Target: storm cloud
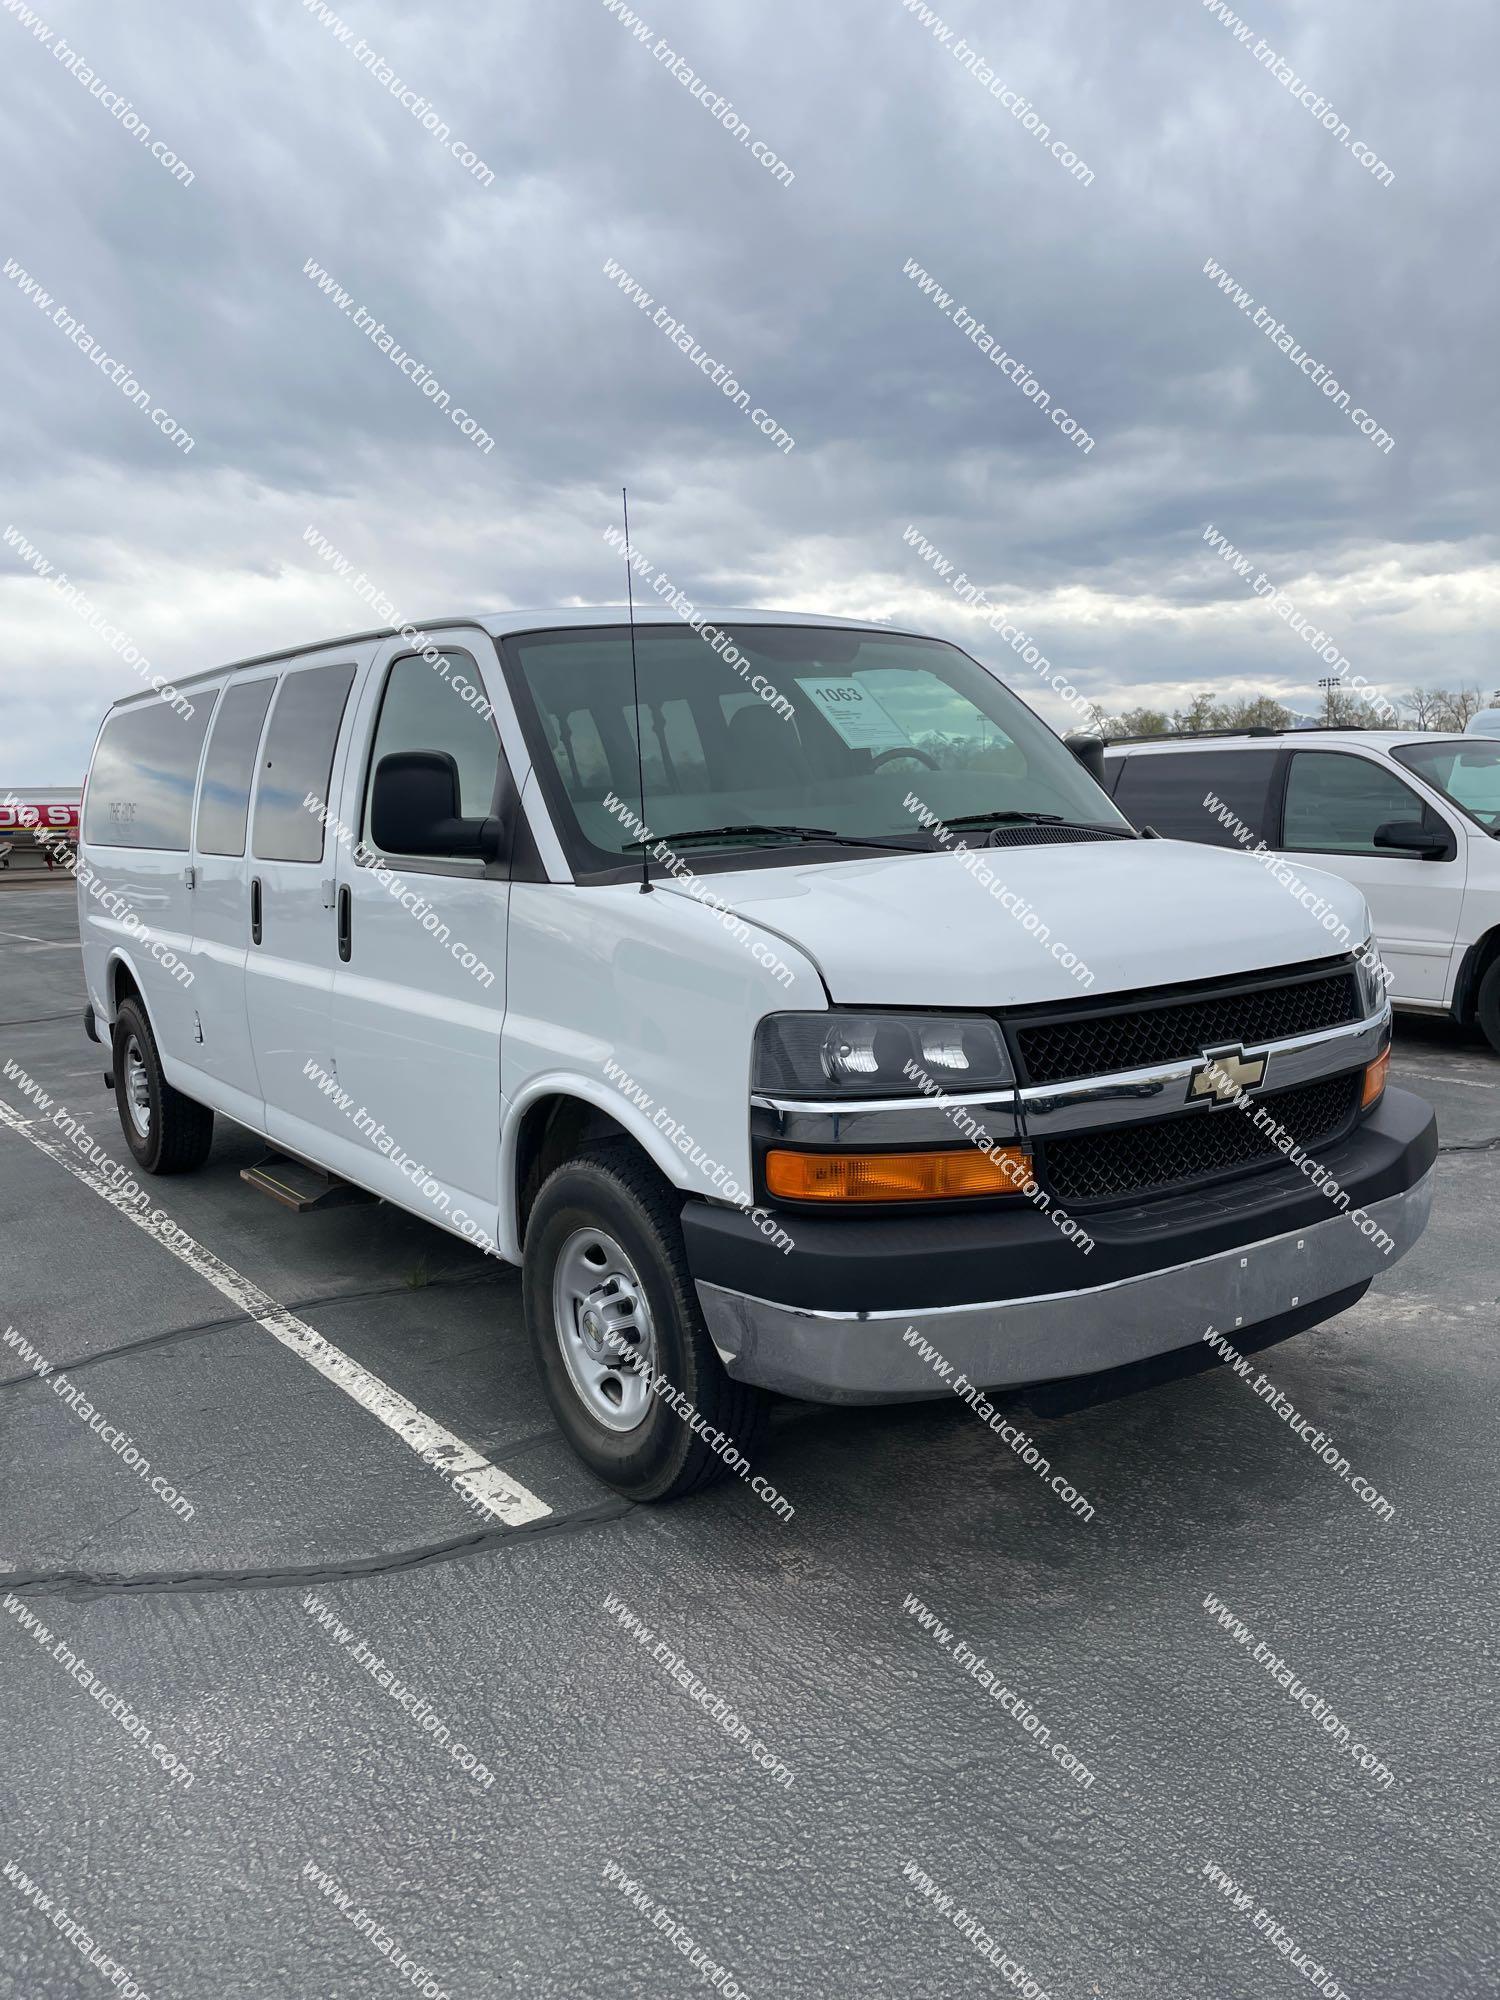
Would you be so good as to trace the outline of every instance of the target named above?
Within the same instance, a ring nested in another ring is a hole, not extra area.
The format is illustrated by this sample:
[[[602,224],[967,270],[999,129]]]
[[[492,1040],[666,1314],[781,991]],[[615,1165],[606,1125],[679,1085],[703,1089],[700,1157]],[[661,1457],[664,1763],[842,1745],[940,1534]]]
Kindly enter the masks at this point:
[[[0,569],[5,639],[0,779],[78,783],[103,706],[140,684],[119,635],[165,677],[367,624],[365,606],[303,539],[310,523],[409,616],[621,599],[622,562],[603,538],[627,482],[639,548],[697,603],[776,605],[909,622],[965,642],[1054,720],[1062,708],[904,536],[912,526],[1104,707],[1262,689],[1310,707],[1318,660],[1203,538],[1211,522],[1380,689],[1500,676],[1491,637],[1500,590],[1495,527],[1493,18],[1332,0],[1314,10],[1245,0],[1245,33],[1200,0],[1024,9],[864,0],[508,4],[495,8],[141,1],[103,14],[65,0],[4,0],[0,326],[6,399]],[[1394,442],[1384,450],[1313,379],[1314,360]],[[782,450],[727,392],[729,379],[796,442]]]

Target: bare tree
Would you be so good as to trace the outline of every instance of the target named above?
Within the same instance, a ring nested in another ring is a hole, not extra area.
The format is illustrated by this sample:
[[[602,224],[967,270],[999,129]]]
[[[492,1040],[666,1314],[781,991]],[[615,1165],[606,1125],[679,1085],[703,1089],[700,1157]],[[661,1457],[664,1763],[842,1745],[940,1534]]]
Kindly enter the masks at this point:
[[[1096,710],[1100,732],[1108,738],[1132,738],[1169,734],[1173,727],[1171,719],[1165,712],[1144,707],[1135,707],[1112,717]]]
[[[1468,723],[1485,705],[1485,700],[1476,684],[1461,685],[1452,690],[1434,689],[1432,693],[1435,706],[1435,728],[1461,734]]]
[[[1410,690],[1401,698],[1401,704],[1409,711],[1417,730],[1426,731],[1438,727],[1438,699],[1433,690],[1418,687]]]
[[[1294,720],[1290,711],[1272,697],[1261,695],[1215,701],[1209,693],[1201,692],[1188,707],[1172,714],[1141,705],[1111,717],[1096,709],[1096,725],[1104,735],[1118,739],[1261,728],[1290,729]]]
[[[1178,733],[1199,733],[1219,726],[1217,706],[1207,691],[1198,693],[1188,708],[1174,712],[1171,725]]]
[[[1229,729],[1268,728],[1278,730],[1291,729],[1293,718],[1290,710],[1270,696],[1261,695],[1227,701],[1219,706],[1217,712],[1219,719],[1214,726]]]
[[[1389,727],[1389,719],[1369,701],[1357,694],[1340,687],[1325,690],[1325,708],[1324,719],[1326,726],[1344,729],[1366,729]]]

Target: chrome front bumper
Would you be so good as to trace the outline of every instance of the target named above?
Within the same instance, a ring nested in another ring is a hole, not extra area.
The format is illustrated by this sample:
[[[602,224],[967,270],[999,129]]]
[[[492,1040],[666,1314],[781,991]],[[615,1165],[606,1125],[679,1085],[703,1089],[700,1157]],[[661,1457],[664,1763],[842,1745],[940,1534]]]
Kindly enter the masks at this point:
[[[1344,1214],[1203,1259],[1102,1285],[1038,1296],[908,1311],[845,1313],[790,1307],[699,1280],[697,1290],[710,1333],[731,1376],[810,1400],[839,1403],[911,1400],[947,1393],[935,1370],[903,1336],[913,1326],[954,1369],[978,1385],[1013,1387],[1098,1371],[1191,1346],[1212,1326],[1227,1336],[1341,1293],[1391,1267],[1420,1238],[1430,1214],[1436,1168],[1431,1166],[1412,1186],[1365,1208],[1370,1235]],[[1377,1230],[1392,1240],[1388,1251],[1378,1242]]]

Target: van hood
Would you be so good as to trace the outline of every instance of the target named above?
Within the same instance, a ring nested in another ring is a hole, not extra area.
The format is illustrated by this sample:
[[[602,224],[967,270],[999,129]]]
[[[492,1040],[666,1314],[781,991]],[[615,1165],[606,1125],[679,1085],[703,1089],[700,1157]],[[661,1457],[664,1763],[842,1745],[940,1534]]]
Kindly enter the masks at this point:
[[[797,945],[818,967],[833,1001],[851,1004],[998,1008],[1207,979],[1326,958],[1360,946],[1370,929],[1365,899],[1354,885],[1320,870],[1282,867],[1290,888],[1251,855],[1174,840],[1073,843],[952,853],[871,855],[854,860],[729,871],[708,877],[715,895],[746,921]]]

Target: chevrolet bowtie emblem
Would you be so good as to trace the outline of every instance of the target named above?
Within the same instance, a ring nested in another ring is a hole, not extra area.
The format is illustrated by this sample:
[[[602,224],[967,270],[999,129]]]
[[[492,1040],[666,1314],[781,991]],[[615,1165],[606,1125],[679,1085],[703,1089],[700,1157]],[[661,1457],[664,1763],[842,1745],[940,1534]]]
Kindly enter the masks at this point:
[[[1242,1046],[1237,1045],[1217,1051],[1204,1051],[1204,1062],[1192,1072],[1188,1093],[1189,1101],[1206,1098],[1221,1102],[1232,1101],[1237,1090],[1249,1091],[1264,1081],[1269,1059],[1265,1056],[1246,1057]]]

